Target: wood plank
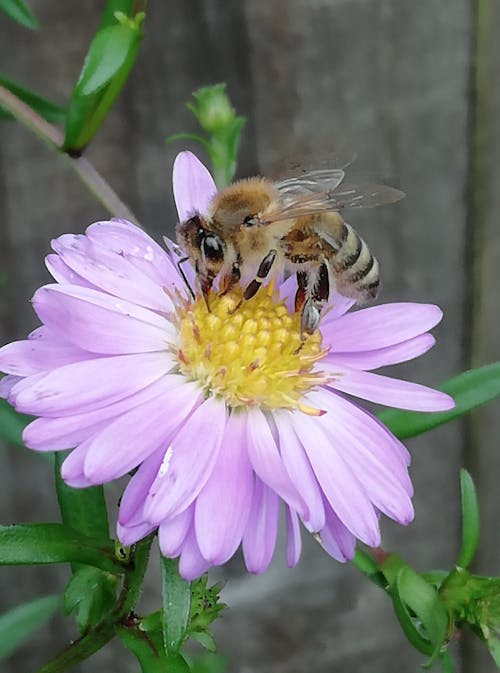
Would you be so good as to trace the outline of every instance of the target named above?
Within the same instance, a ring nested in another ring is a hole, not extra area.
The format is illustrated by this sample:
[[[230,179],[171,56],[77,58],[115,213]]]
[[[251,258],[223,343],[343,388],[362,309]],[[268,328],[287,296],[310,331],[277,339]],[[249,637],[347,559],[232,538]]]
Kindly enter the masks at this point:
[[[463,364],[465,266],[468,262],[464,189],[467,172],[467,91],[470,33],[469,0],[447,3],[407,0],[325,0],[229,3],[174,0],[168,3],[151,3],[146,36],[136,69],[89,155],[156,236],[174,228],[175,216],[170,191],[170,166],[179,146],[164,147],[165,135],[195,128],[183,104],[196,86],[225,79],[239,111],[251,119],[242,149],[241,174],[251,173],[283,158],[317,155],[322,162],[339,147],[359,153],[356,170],[388,178],[409,193],[400,205],[350,217],[350,223],[359,227],[382,263],[385,288],[382,300],[413,300],[439,303],[446,317],[436,332],[439,345],[428,355],[393,372],[431,385],[460,370]],[[412,652],[397,627],[388,601],[352,569],[331,561],[309,537],[297,570],[283,570],[282,543],[271,571],[261,578],[247,577],[236,560],[219,575],[231,578],[225,595],[232,608],[218,628],[221,651],[232,657],[231,671],[265,670],[269,673],[344,670],[377,673],[416,669],[420,658]],[[35,323],[26,298],[47,278],[41,260],[50,238],[66,231],[82,231],[89,222],[105,215],[75,178],[21,128],[2,126],[0,149],[0,173],[2,259],[10,279],[2,315],[9,317],[4,339],[23,334]],[[461,428],[455,424],[412,443],[417,519],[408,530],[384,524],[387,548],[395,548],[422,570],[452,563],[458,542],[458,469],[463,448]],[[8,64],[10,74],[61,100],[69,92],[101,5],[95,0],[87,3],[37,3],[43,32],[34,36],[0,23],[0,62]],[[53,496],[43,468],[13,452],[4,473],[2,519],[54,516]],[[4,588],[0,600],[11,606],[19,596],[16,569],[0,574]],[[124,670],[135,670],[129,658],[108,649],[97,662]],[[15,672],[29,673],[41,659],[39,640],[33,654],[16,657]],[[68,626],[46,637],[47,652],[52,652],[73,633]],[[23,575],[27,595],[50,582],[32,570]],[[146,607],[157,605],[156,577],[146,588]],[[53,575],[49,588],[61,586],[61,577]],[[14,38],[17,46],[15,60],[9,58]],[[29,507],[36,486],[36,505]]]

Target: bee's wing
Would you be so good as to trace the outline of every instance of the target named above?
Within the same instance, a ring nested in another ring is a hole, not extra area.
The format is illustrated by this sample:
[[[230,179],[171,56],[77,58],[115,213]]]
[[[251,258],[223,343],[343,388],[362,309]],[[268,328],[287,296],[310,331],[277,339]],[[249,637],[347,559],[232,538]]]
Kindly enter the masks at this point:
[[[279,193],[285,198],[304,195],[313,194],[335,190],[344,178],[345,174],[344,170],[340,169],[317,169],[276,182],[275,185]]]
[[[276,183],[277,188],[282,197],[282,203],[272,211],[266,213],[266,222],[270,223],[329,211],[340,211],[346,208],[371,207],[397,202],[406,196],[403,191],[384,185],[367,183],[349,184],[343,182],[343,170],[334,171],[313,171],[296,179],[291,179]],[[318,178],[326,177],[326,173],[330,182]],[[330,185],[337,181],[334,187]]]

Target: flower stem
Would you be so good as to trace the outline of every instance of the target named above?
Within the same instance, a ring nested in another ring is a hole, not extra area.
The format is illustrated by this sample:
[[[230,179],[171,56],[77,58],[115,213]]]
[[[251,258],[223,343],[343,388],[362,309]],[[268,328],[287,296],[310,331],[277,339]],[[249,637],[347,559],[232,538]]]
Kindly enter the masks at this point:
[[[358,547],[352,560],[353,565],[366,577],[375,584],[386,591],[387,591],[387,583],[382,572],[381,571],[375,555],[370,554]]]
[[[4,86],[0,85],[0,105],[13,115],[15,119],[48,145],[50,149],[58,153],[71,167],[93,195],[106,209],[112,216],[126,219],[138,224],[138,220],[134,214],[118,196],[102,176],[88,160],[82,156],[72,156],[61,150],[64,139],[62,132],[56,127],[48,122]]]
[[[119,619],[125,617],[133,608],[139,596],[141,589],[149,558],[150,550],[155,534],[154,532],[136,544],[133,552],[131,569],[125,576],[123,587],[114,610],[114,615]]]

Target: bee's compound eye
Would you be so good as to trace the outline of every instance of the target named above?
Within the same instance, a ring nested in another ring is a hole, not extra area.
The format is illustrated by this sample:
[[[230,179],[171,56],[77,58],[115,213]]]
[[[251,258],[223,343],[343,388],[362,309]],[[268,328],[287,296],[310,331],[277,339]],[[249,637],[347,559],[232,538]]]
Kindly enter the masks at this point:
[[[201,244],[202,246],[202,251],[206,259],[213,261],[222,261],[224,257],[224,252],[223,245],[221,239],[216,235],[212,234],[208,234],[203,237]]]

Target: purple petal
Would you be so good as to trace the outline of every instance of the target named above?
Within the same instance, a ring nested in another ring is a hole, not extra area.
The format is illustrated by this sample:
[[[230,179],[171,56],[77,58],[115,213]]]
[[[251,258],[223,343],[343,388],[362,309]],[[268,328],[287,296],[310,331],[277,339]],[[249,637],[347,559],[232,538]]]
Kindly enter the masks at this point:
[[[117,536],[121,544],[127,546],[134,544],[148,535],[156,528],[147,523],[143,523],[136,526],[128,527],[123,526],[119,523],[117,523]]]
[[[279,436],[279,448],[282,460],[286,470],[309,510],[309,516],[303,519],[311,530],[318,531],[324,526],[325,518],[322,494],[318,483],[302,446],[292,428],[290,414],[295,412],[279,411],[273,413]]]
[[[308,509],[291,480],[284,466],[271,431],[268,421],[262,411],[255,406],[247,411],[247,445],[248,455],[253,468],[262,481],[275,491],[282,499],[294,509],[299,512],[300,516],[307,520],[310,515]]]
[[[325,526],[320,532],[319,541],[324,548],[332,557],[341,562],[345,562],[351,560],[354,555],[356,543],[356,539],[342,523],[327,502],[325,502],[326,521]]]
[[[13,387],[19,383],[24,378],[19,376],[9,375],[5,375],[0,380],[0,398],[8,399],[8,398]]]
[[[29,339],[8,344],[0,349],[0,370],[12,374],[23,377],[43,372],[68,364],[96,357],[73,345],[57,343],[34,339]]]
[[[65,284],[77,285],[88,288],[97,289],[94,284],[86,280],[73,271],[57,254],[50,254],[45,257],[45,263],[49,272],[58,283]]]
[[[198,212],[204,215],[207,211],[210,201],[217,191],[215,183],[210,173],[194,154],[187,150],[178,154],[175,160],[173,168],[173,190],[180,222]]]
[[[179,561],[179,573],[185,581],[192,581],[200,576],[209,569],[211,564],[204,559],[198,547],[195,534],[192,528],[191,528],[185,540]]]
[[[155,452],[143,461],[128,483],[120,500],[118,520],[121,525],[126,526],[134,525],[136,518],[143,519],[142,508],[147,494],[156,476],[165,454],[165,449],[162,447]]]
[[[342,447],[325,430],[320,422],[321,418],[311,418],[303,414],[295,414],[292,416],[294,428],[303,445],[319,483],[327,499],[342,522],[355,536],[370,546],[377,546],[380,541],[377,516],[365,492],[342,454]]]
[[[168,387],[172,389],[185,383],[183,375],[167,375],[136,393],[114,403],[85,413],[53,418],[38,418],[26,427],[23,433],[23,441],[30,448],[43,451],[67,449],[78,444],[85,439],[93,437],[113,419],[137,406],[154,398]]]
[[[241,414],[232,413],[227,422],[219,455],[210,477],[196,500],[195,519],[195,527],[198,544],[203,557],[213,565],[223,564],[233,555],[240,543],[248,519],[253,489],[253,471],[247,455],[245,420]]]
[[[100,245],[94,243],[84,235],[76,235],[66,234],[52,241],[52,247],[66,264],[77,274],[106,292],[144,307],[160,311],[171,311],[172,304],[161,286],[128,261],[124,256]]]
[[[148,353],[113,356],[69,364],[46,373],[38,374],[22,380],[11,391],[9,398],[17,410],[28,414],[53,416],[74,414],[92,410],[120,400],[144,388],[160,378],[171,369],[171,357],[166,353]]]
[[[151,278],[156,284],[163,286],[180,285],[180,279],[176,268],[169,258],[168,252],[142,230],[136,226],[123,220],[112,219],[108,221],[94,223],[87,228],[86,237],[96,244],[113,251],[124,258],[140,271]]]
[[[278,524],[279,499],[277,495],[260,480],[256,477],[254,486],[253,499],[249,518],[243,538],[242,545],[245,562],[248,571],[257,574],[264,572],[271,561],[275,548]]]
[[[336,367],[324,366],[325,371],[338,374],[330,384],[331,388],[374,402],[398,408],[418,411],[437,412],[452,409],[455,405],[453,398],[446,394],[425,386],[368,372],[359,371]]]
[[[337,426],[343,425],[349,429],[350,433],[363,443],[365,447],[379,457],[382,462],[387,463],[397,479],[401,483],[407,494],[411,496],[413,492],[411,482],[408,475],[408,466],[410,462],[410,456],[407,450],[378,419],[348,400],[343,398],[341,394],[324,389],[309,394],[305,403],[324,409],[327,413],[318,419],[319,424],[324,427],[328,433],[335,434]]]
[[[145,504],[144,512],[147,519],[154,523],[179,514],[194,501],[209,478],[216,462],[221,445],[226,421],[226,411],[224,403],[209,397],[190,417],[172,441],[157,477],[151,488]]]
[[[95,484],[104,483],[125,474],[161,447],[167,447],[180,426],[202,399],[202,391],[193,383],[187,382],[173,390],[167,383],[164,390],[151,400],[140,405],[123,414],[106,426],[92,441],[86,457],[84,469],[85,476]]]
[[[296,512],[285,506],[286,526],[287,535],[286,542],[286,559],[288,567],[294,567],[298,562],[301,552],[301,538],[299,521]]]
[[[321,331],[325,342],[332,344],[337,351],[344,352],[367,351],[394,345],[424,333],[436,325],[442,319],[442,312],[437,306],[428,304],[406,303],[393,303],[363,309],[337,318],[327,313],[321,324]]]
[[[193,517],[194,505],[192,505],[178,515],[160,524],[159,531],[159,544],[161,552],[165,557],[174,558],[180,554],[185,540],[193,524]]]
[[[431,335],[426,333],[395,345],[369,351],[345,352],[336,352],[334,343],[331,350],[322,362],[327,362],[335,368],[335,365],[342,367],[365,370],[375,369],[381,367],[401,363],[416,358],[429,350],[435,343],[435,338]]]
[[[175,330],[170,321],[154,312],[95,290],[74,286],[51,285],[40,288],[35,294],[32,301],[36,312],[40,319],[53,330],[63,334],[74,345],[91,352],[109,355],[158,351],[164,350],[167,341],[175,338]]]
[[[65,459],[61,466],[61,477],[71,486],[78,488],[92,485],[87,479],[84,474],[83,469],[85,459],[90,442],[84,442],[72,451]]]
[[[359,416],[353,405],[340,397],[330,396],[327,407],[330,411],[317,421],[328,430],[330,436],[345,460],[352,470],[367,496],[375,507],[400,523],[407,524],[413,519],[413,509],[410,497],[412,493],[412,489],[405,465],[401,465],[401,461],[392,459],[392,446],[386,451],[387,440],[379,431],[378,427],[369,416],[365,415],[363,429],[359,425]]]

